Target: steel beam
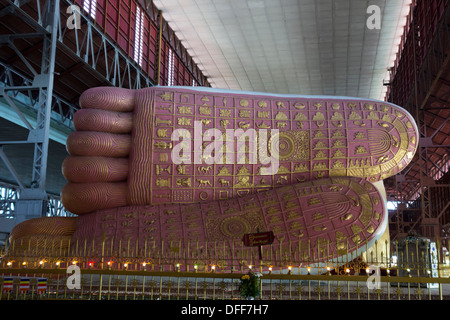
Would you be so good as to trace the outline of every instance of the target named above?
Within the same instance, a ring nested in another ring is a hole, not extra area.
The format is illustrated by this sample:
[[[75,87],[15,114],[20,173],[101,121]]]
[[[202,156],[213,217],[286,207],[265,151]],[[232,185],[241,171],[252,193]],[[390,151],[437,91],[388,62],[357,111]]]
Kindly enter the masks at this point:
[[[17,54],[32,73],[33,79],[21,86],[11,86],[10,82],[1,90],[1,95],[16,112],[29,131],[27,141],[17,141],[16,144],[27,143],[34,143],[34,149],[32,169],[32,183],[28,186],[24,185],[11,162],[0,147],[0,154],[1,158],[19,186],[21,197],[16,201],[15,212],[16,224],[29,218],[47,215],[47,205],[48,197],[45,189],[46,185],[47,164],[51,116],[53,101],[53,90],[55,67],[58,26],[60,8],[58,0],[46,0],[39,15],[39,23],[42,28],[36,28],[36,33],[25,34],[31,37],[42,37],[42,53],[40,71],[35,70],[27,60],[15,46],[13,42],[17,35],[3,35],[2,39],[7,39],[1,43],[7,43]],[[8,92],[15,91],[39,92],[35,103],[36,123],[33,127],[16,105]],[[15,13],[23,13],[19,6],[24,3],[15,2]],[[5,143],[11,144],[11,141]],[[30,20],[28,16],[26,20]]]
[[[11,174],[19,186],[19,187],[23,189],[26,187],[25,186],[19,176],[14,167],[7,156],[6,155],[3,150],[3,146],[1,144],[0,146],[0,157],[3,162],[6,166],[8,170]]]
[[[16,114],[21,121],[21,125],[29,130],[33,130],[33,126],[30,122],[30,119],[23,113],[26,113],[24,108],[29,108],[35,114],[38,107],[38,99],[33,95],[39,87],[33,87],[33,80],[14,70],[10,67],[4,64],[0,63],[0,83],[2,83],[6,86],[0,88],[0,95]],[[52,99],[52,119],[69,130],[73,130],[73,126],[72,121],[74,112],[78,109],[78,107],[58,97],[54,91]]]

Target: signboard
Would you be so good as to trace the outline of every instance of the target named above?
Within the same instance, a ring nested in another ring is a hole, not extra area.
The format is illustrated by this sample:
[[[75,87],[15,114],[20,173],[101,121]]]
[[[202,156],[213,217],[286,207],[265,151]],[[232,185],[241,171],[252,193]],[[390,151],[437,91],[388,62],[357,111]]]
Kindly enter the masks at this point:
[[[254,233],[244,234],[242,241],[243,241],[245,246],[249,246],[250,247],[255,246],[259,246],[272,244],[274,239],[274,235],[272,231],[268,231],[270,232],[262,232]]]

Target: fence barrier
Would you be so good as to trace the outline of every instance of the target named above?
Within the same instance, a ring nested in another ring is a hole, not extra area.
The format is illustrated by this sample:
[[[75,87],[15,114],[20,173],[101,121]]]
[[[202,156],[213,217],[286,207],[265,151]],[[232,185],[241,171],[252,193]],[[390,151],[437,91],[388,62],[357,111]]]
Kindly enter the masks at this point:
[[[255,299],[292,300],[337,300],[417,300],[441,300],[450,298],[450,282],[446,263],[441,261],[438,248],[436,257],[428,257],[430,242],[414,240],[405,243],[379,243],[367,250],[363,257],[352,257],[351,253],[347,251],[347,259],[324,261],[303,258],[302,253],[284,244],[262,247],[262,260],[259,260],[258,248],[240,246],[235,248],[235,255],[231,257],[221,255],[224,243],[201,244],[194,242],[184,249],[173,243],[166,244],[153,242],[146,244],[144,251],[135,250],[135,246],[126,241],[118,248],[110,247],[107,251],[105,242],[100,244],[81,242],[71,245],[69,250],[55,244],[44,246],[48,251],[42,251],[42,245],[29,243],[10,243],[0,260],[0,281],[1,299],[12,300],[65,299],[127,300],[168,299],[172,300],[215,299],[242,299],[239,290],[240,278],[251,270],[259,275],[260,296]],[[96,246],[103,249],[101,255],[96,255]]]

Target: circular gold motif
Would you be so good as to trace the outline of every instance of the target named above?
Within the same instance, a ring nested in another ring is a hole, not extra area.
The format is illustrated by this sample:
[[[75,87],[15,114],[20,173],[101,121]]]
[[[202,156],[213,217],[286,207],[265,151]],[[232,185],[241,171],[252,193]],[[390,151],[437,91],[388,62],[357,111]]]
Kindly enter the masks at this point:
[[[209,194],[207,192],[203,191],[201,193],[200,191],[199,198],[202,200],[207,200],[209,196]]]
[[[248,221],[241,217],[230,217],[223,220],[220,225],[220,228],[223,234],[227,237],[236,238],[240,238],[246,233],[250,233],[251,229],[251,225]]]
[[[273,157],[283,161],[283,160],[287,160],[291,158],[294,154],[296,150],[296,144],[295,140],[292,136],[285,132],[280,133],[276,134],[270,138],[269,145],[269,152]]]

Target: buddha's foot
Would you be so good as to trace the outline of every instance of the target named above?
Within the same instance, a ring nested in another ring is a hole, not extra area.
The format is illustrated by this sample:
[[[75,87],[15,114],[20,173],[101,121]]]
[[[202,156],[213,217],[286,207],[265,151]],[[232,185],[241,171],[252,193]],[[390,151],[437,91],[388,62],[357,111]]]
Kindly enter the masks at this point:
[[[63,172],[69,183],[62,189],[62,201],[67,210],[80,215],[104,209],[123,207],[153,205],[167,203],[191,203],[240,197],[281,186],[330,177],[345,176],[360,177],[372,182],[381,180],[397,173],[411,161],[417,147],[418,135],[414,120],[404,109],[386,102],[363,99],[340,97],[277,95],[195,88],[171,87],[153,87],[134,91],[125,89],[100,87],[87,90],[80,98],[81,109],[74,116],[75,132],[68,137],[67,145],[70,155],[63,164]],[[245,132],[255,144],[242,148],[238,148],[236,137]],[[229,146],[210,142],[225,137]],[[186,138],[187,144],[181,148],[180,135]],[[221,155],[227,157],[226,163],[219,161]]]
[[[42,217],[24,221],[13,228],[11,232],[9,240],[10,244],[7,251],[7,255],[12,256],[54,256],[67,254],[71,240],[76,228],[77,221],[77,217]]]
[[[386,225],[385,201],[376,187],[365,179],[359,178],[342,177],[324,179],[281,187],[233,199],[187,204],[174,204],[139,206],[128,206],[96,211],[79,217],[78,226],[73,238],[73,243],[96,243],[97,255],[117,257],[129,255],[139,257],[172,257],[175,251],[181,257],[188,258],[208,252],[212,256],[219,257],[238,258],[238,252],[243,246],[242,239],[245,234],[258,232],[273,231],[275,239],[271,247],[263,247],[272,253],[263,257],[266,261],[271,257],[280,259],[280,247],[284,255],[290,252],[293,261],[329,261],[347,255],[353,258],[370,247],[384,232]]]

